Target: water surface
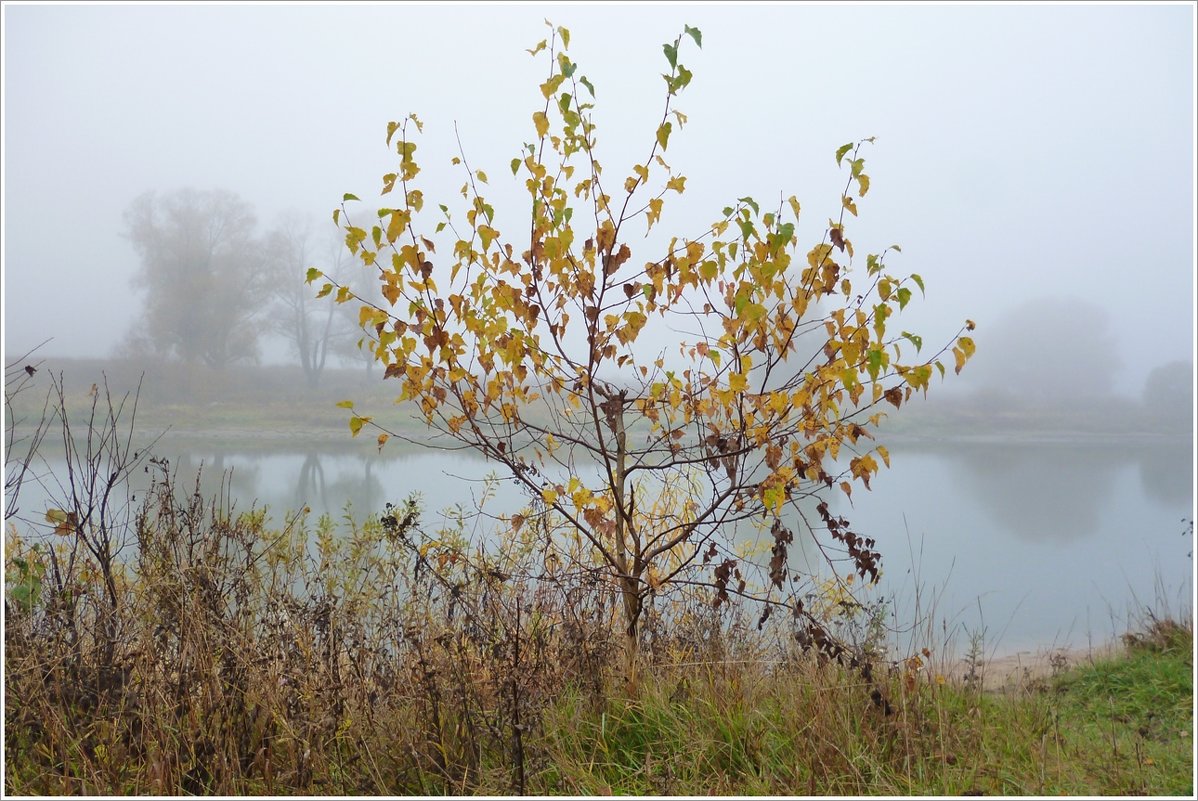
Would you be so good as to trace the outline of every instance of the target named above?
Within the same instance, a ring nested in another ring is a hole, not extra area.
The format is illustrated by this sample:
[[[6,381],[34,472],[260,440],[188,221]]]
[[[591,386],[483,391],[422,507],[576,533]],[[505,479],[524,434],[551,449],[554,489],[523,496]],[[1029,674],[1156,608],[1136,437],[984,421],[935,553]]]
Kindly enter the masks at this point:
[[[833,511],[848,518],[858,533],[875,538],[884,560],[879,596],[889,600],[897,621],[909,623],[918,612],[924,630],[961,645],[971,633],[985,632],[986,650],[1001,653],[1056,646],[1083,647],[1116,638],[1143,609],[1178,612],[1188,607],[1192,584],[1193,458],[1190,443],[1157,443],[1148,445],[987,443],[891,444],[892,467],[875,477],[872,491],[855,490],[851,503],[838,493],[832,496]],[[474,508],[485,492],[484,478],[495,468],[467,451],[386,448],[382,455],[357,443],[338,448],[269,450],[252,446],[164,442],[158,447],[184,478],[204,468],[203,488],[209,493],[218,487],[223,473],[238,509],[267,506],[277,522],[284,512],[307,505],[317,514],[366,516],[417,492],[423,500],[425,530],[435,527],[448,507]],[[512,480],[499,479],[485,508],[493,514],[511,514],[527,502]],[[30,517],[47,504],[53,488],[28,486],[20,503]],[[798,545],[793,556],[800,566],[812,559],[815,549]],[[61,463],[49,462],[49,473],[61,472]]]

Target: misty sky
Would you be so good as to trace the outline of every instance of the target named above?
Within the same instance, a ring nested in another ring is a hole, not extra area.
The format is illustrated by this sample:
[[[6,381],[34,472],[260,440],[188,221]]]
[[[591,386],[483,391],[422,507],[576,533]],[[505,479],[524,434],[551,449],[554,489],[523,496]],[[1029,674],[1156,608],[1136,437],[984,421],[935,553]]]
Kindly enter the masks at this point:
[[[893,271],[922,273],[928,298],[903,314],[901,326],[940,342],[971,317],[982,358],[987,323],[1032,297],[1069,295],[1103,306],[1120,341],[1121,390],[1135,395],[1150,368],[1173,359],[1192,359],[1194,312],[1194,6],[689,6],[682,3],[658,6],[4,6],[4,332],[7,357],[50,336],[49,355],[108,356],[139,312],[141,298],[130,283],[138,261],[121,228],[124,208],[146,190],[228,188],[255,206],[262,231],[289,216],[334,236],[330,213],[345,192],[372,195],[395,160],[384,144],[386,122],[415,111],[427,124],[421,145],[427,201],[453,203],[462,177],[445,166],[456,152],[455,121],[472,166],[489,172],[501,230],[518,231],[527,208],[507,165],[532,134],[545,65],[524,52],[547,34],[544,17],[572,30],[571,55],[595,86],[600,153],[609,172],[622,176],[646,154],[662,110],[662,47],[688,24],[703,30],[703,50],[685,47],[680,58],[695,76],[677,104],[690,122],[670,140],[669,162],[689,178],[685,195],[667,208],[663,226],[684,236],[698,234],[735,198],[750,194],[766,204],[795,193],[804,205],[800,252],[819,240],[845,181],[832,156],[838,145],[872,135],[878,142],[864,153],[873,184],[849,233],[860,251],[901,243]]]

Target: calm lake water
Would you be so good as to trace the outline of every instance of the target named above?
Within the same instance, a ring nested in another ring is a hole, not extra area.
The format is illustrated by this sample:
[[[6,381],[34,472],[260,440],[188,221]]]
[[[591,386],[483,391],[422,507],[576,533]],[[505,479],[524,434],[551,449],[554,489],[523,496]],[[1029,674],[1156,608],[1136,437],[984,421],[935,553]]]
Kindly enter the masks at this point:
[[[891,444],[892,468],[878,475],[870,492],[855,488],[852,504],[836,493],[832,510],[848,518],[857,533],[875,538],[884,560],[880,594],[891,601],[899,621],[909,620],[918,607],[940,640],[963,648],[970,632],[985,631],[986,651],[1000,654],[1045,647],[1098,645],[1123,633],[1129,615],[1166,602],[1173,613],[1189,608],[1192,589],[1193,458],[1190,441],[1169,445],[951,443]],[[492,467],[467,453],[417,449],[400,452],[389,446],[382,455],[359,446],[307,451],[187,444],[164,442],[158,448],[186,478],[203,465],[207,491],[219,486],[221,472],[230,470],[230,491],[238,509],[266,505],[277,522],[283,512],[307,505],[317,514],[366,516],[417,491],[423,497],[425,530],[433,530],[443,509],[459,504],[472,508]],[[524,498],[510,480],[501,482],[486,509],[494,514],[516,512]],[[22,517],[33,517],[46,506],[47,491],[30,485],[21,496]]]

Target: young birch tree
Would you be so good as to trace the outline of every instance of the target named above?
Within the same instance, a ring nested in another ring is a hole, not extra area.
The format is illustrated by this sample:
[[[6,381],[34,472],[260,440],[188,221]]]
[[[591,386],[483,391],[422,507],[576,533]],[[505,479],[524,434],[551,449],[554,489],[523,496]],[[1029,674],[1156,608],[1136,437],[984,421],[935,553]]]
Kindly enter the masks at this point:
[[[415,115],[387,125],[387,143],[397,151],[398,167],[383,177],[382,193],[396,200],[370,221],[349,210],[350,193],[333,215],[350,249],[379,281],[385,304],[360,303],[360,323],[373,333],[374,353],[403,400],[417,403],[426,424],[494,461],[573,529],[609,575],[621,602],[627,681],[635,685],[640,625],[648,596],[681,585],[708,585],[716,606],[738,593],[764,601],[762,619],[779,606],[808,619],[787,562],[800,521],[800,535],[836,539],[862,578],[877,581],[879,563],[873,541],[858,536],[829,511],[825,494],[868,484],[890,456],[871,434],[888,407],[897,409],[928,386],[950,349],[958,372],[975,348],[964,329],[930,358],[920,358],[921,337],[895,328],[895,319],[923,286],[919,275],[891,275],[880,252],[856,261],[849,227],[870,187],[859,142],[840,147],[835,159],[848,173],[837,219],[820,228],[814,245],[799,245],[800,203],[794,198],[769,211],[747,196],[728,206],[707,229],[670,239],[662,251],[635,258],[629,240],[658,224],[665,204],[685,193],[687,181],[665,159],[672,138],[688,118],[673,105],[693,76],[678,58],[683,44],[701,45],[701,32],[688,26],[665,50],[664,108],[641,163],[613,182],[600,165],[593,114],[595,89],[568,55],[569,31],[551,26],[551,35],[529,52],[548,61],[540,106],[530,117],[535,137],[509,165],[529,193],[528,217],[508,230],[486,197],[488,178],[462,155],[452,160],[464,173],[462,217],[427,207],[416,154],[422,123]],[[749,584],[748,566],[729,541],[736,525],[747,520],[769,532],[772,542],[761,583]],[[654,325],[670,329],[678,349],[648,355],[640,335]],[[345,304],[359,300],[349,287],[327,279],[319,292]],[[818,501],[819,520],[783,512],[810,497]],[[347,403],[352,433],[376,423]],[[811,618],[816,645],[827,645],[817,621]],[[380,448],[391,434],[380,426]],[[308,281],[323,279],[314,267]]]

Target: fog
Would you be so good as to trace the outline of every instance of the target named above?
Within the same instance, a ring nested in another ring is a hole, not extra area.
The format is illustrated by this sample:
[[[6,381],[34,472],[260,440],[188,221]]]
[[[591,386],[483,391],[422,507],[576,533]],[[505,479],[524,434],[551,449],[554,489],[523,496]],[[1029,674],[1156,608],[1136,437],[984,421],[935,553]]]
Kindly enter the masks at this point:
[[[488,170],[501,230],[520,231],[527,211],[507,164],[533,135],[530,116],[539,105],[545,63],[524,52],[547,34],[543,17],[571,29],[571,55],[595,86],[601,153],[610,172],[619,176],[644,157],[662,111],[662,45],[689,24],[703,31],[703,47],[683,52],[694,79],[677,104],[690,122],[670,140],[669,163],[689,178],[685,195],[668,207],[661,229],[684,236],[699,233],[731,201],[749,194],[767,204],[794,193],[804,204],[803,249],[818,240],[845,183],[832,155],[842,143],[877,136],[865,155],[873,186],[852,229],[859,251],[901,244],[893,269],[922,274],[928,295],[905,311],[900,324],[934,342],[950,338],[966,317],[977,320],[978,363],[985,359],[988,326],[1040,298],[1069,298],[1062,308],[1100,309],[1104,336],[1115,345],[1113,391],[1137,397],[1151,369],[1169,361],[1192,361],[1194,336],[1194,8],[1190,6],[676,6],[167,6],[4,6],[4,351],[10,357],[50,337],[46,355],[108,357],[143,313],[143,295],[132,285],[139,254],[124,233],[124,212],[141,194],[191,188],[234,192],[255,210],[260,233],[284,223],[310,224],[319,237],[337,233],[329,216],[346,191],[371,196],[394,161],[384,141],[386,123],[415,111],[426,124],[420,152],[429,203],[453,201],[462,178],[447,167],[457,150],[455,123],[472,167]],[[266,362],[292,358],[277,342],[263,349]],[[1062,327],[1088,338],[1088,319],[1069,320]]]

